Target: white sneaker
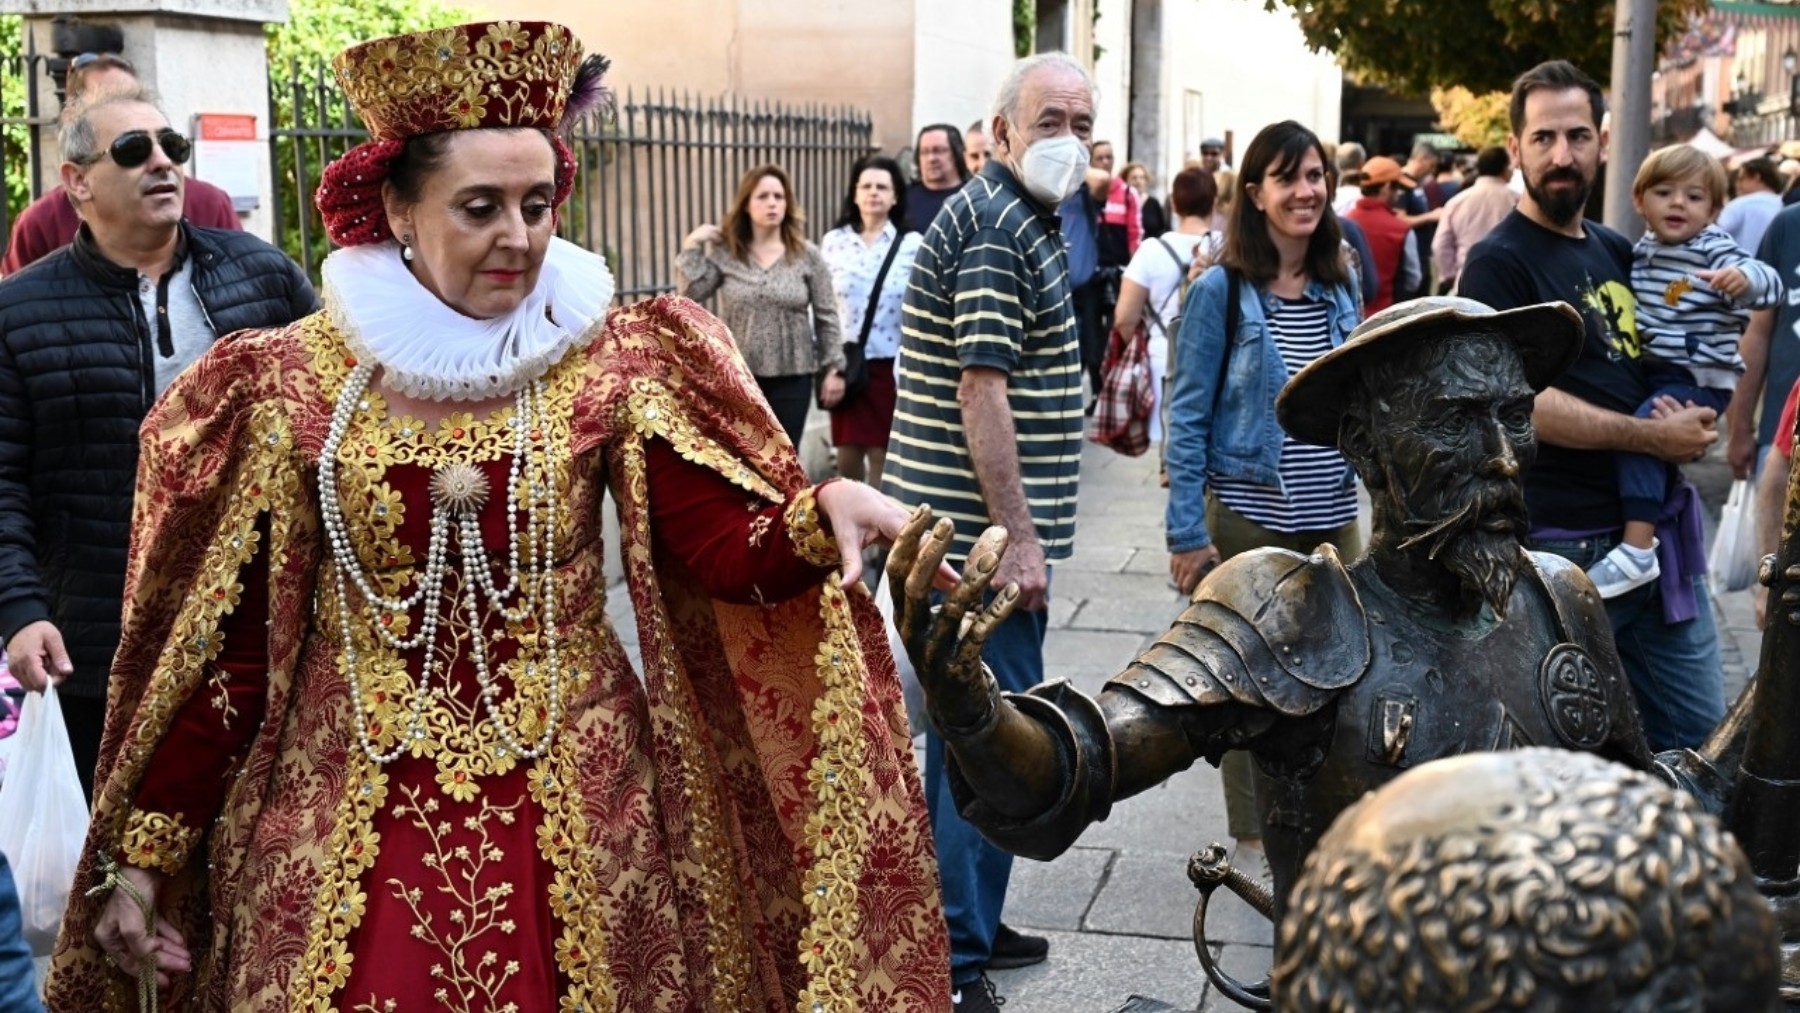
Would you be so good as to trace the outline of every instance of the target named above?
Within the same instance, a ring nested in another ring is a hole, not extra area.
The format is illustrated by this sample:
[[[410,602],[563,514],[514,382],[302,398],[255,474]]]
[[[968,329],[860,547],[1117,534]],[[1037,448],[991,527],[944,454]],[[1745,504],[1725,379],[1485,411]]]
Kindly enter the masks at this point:
[[[1605,557],[1588,568],[1587,573],[1603,599],[1612,599],[1657,580],[1660,576],[1660,566],[1656,555],[1652,552],[1647,565],[1640,563],[1623,543],[1613,548]]]

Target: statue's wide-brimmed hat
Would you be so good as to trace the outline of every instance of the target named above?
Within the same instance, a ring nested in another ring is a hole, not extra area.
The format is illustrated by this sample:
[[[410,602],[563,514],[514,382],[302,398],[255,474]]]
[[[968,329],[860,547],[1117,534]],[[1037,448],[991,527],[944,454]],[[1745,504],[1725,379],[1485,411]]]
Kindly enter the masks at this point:
[[[1310,363],[1288,381],[1277,398],[1277,420],[1297,441],[1336,448],[1341,419],[1361,389],[1359,374],[1374,362],[1396,355],[1423,341],[1439,340],[1460,333],[1492,333],[1509,341],[1521,357],[1526,378],[1534,391],[1541,391],[1577,361],[1584,338],[1584,323],[1575,308],[1564,302],[1545,303],[1501,312],[1471,299],[1444,296],[1417,299],[1388,308],[1360,324],[1342,345]]]
[[[445,131],[491,128],[535,128],[551,131],[558,156],[556,201],[559,205],[572,187],[575,159],[560,136],[575,119],[605,99],[602,79],[608,63],[600,56],[583,57],[582,46],[567,27],[549,22],[503,20],[459,25],[378,39],[352,47],[332,60],[337,81],[372,137],[328,166],[315,198],[332,240],[344,246],[389,240],[380,188],[408,139]]]

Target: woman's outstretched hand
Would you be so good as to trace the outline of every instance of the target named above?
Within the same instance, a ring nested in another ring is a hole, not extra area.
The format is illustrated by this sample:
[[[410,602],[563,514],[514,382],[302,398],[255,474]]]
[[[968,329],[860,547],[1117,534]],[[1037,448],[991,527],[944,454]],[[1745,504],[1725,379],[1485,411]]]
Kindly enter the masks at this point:
[[[863,576],[862,550],[873,544],[893,544],[913,515],[898,502],[861,482],[840,479],[822,486],[815,495],[819,508],[829,520],[839,546],[842,568],[841,588],[848,590]],[[945,591],[956,585],[957,574],[945,563],[937,577],[937,586]]]

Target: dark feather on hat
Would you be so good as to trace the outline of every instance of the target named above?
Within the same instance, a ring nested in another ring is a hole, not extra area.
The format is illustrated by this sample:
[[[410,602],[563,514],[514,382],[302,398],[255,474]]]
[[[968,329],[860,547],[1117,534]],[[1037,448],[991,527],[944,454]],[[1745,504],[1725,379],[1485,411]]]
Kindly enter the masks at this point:
[[[612,117],[615,103],[612,91],[605,86],[604,77],[610,67],[610,60],[598,53],[587,57],[578,68],[565,106],[560,124],[560,131],[567,133],[579,119],[591,111],[598,109],[603,119]]]

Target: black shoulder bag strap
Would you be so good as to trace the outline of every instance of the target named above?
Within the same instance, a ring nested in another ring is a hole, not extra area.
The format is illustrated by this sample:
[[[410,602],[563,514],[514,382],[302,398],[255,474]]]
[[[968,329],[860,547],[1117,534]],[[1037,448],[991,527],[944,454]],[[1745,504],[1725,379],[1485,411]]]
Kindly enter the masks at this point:
[[[1239,295],[1239,273],[1231,268],[1226,266],[1227,299],[1224,348],[1222,354],[1214,400],[1213,409],[1215,416],[1228,374],[1230,354],[1235,343],[1240,316]]]
[[[906,233],[897,231],[896,235],[872,285],[869,301],[856,343],[860,346],[865,345],[871,328],[873,319],[886,278],[896,258]]]

